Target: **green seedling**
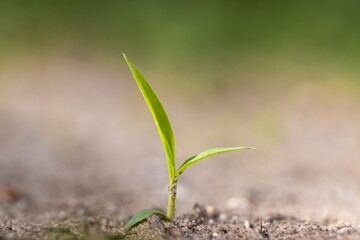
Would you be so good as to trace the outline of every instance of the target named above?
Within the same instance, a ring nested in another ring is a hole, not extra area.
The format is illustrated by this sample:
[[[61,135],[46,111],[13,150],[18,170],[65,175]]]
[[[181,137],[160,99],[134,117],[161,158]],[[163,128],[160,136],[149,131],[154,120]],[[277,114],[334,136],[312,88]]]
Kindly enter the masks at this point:
[[[168,204],[166,213],[157,210],[149,209],[142,210],[131,218],[125,227],[128,230],[145,219],[152,215],[159,215],[163,220],[172,221],[174,217],[178,178],[187,168],[200,161],[211,156],[222,153],[248,149],[255,149],[250,147],[240,147],[218,148],[211,149],[200,153],[185,160],[177,170],[175,164],[175,143],[172,128],[167,115],[163,107],[158,98],[148,83],[132,62],[128,59],[126,55],[124,54],[125,59],[142,94],[151,112],[157,128],[162,143],[165,151],[167,161],[169,181],[168,196]]]

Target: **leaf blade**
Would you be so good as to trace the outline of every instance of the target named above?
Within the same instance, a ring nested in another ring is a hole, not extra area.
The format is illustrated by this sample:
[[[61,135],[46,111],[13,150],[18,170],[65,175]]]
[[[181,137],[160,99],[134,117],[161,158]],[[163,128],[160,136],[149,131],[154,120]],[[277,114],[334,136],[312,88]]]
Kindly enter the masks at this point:
[[[140,72],[133,63],[129,60],[125,54],[123,54],[124,57],[143,96],[152,114],[154,120],[162,143],[165,151],[168,164],[169,178],[171,179],[175,174],[175,144],[173,132],[169,119],[160,101],[154,92],[151,87]]]
[[[196,163],[202,160],[211,156],[216,155],[221,153],[237,151],[241,150],[254,149],[256,148],[248,147],[230,147],[228,148],[215,148],[204,151],[198,154],[187,159],[179,168],[176,173],[179,175],[184,172],[187,168]]]
[[[125,227],[126,232],[127,231],[147,218],[152,215],[158,215],[162,218],[166,220],[167,220],[166,214],[160,211],[152,209],[145,209],[141,211],[133,216],[128,222]]]

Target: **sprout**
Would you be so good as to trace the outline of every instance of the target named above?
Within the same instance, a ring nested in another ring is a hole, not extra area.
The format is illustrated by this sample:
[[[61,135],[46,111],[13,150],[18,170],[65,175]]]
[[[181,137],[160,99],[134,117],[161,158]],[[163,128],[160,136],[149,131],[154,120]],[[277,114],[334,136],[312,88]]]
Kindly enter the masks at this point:
[[[124,54],[125,59],[142,94],[152,114],[154,120],[162,143],[166,154],[169,180],[168,199],[168,205],[166,213],[157,210],[149,209],[142,210],[131,218],[125,227],[127,231],[145,219],[152,215],[159,215],[163,220],[172,221],[174,217],[177,188],[178,177],[190,166],[204,159],[214,155],[222,153],[248,149],[255,149],[250,147],[240,147],[220,148],[216,148],[205,151],[191,157],[183,162],[183,163],[177,170],[175,164],[175,143],[172,128],[167,115],[160,101],[148,83],[132,62],[128,59],[126,55]]]

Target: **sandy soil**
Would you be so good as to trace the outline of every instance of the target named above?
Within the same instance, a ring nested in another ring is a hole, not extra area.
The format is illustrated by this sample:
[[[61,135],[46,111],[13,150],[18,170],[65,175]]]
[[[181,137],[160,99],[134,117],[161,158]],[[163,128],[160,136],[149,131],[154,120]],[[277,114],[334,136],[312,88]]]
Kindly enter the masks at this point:
[[[304,238],[315,239],[334,238],[359,239],[360,207],[360,176],[359,172],[360,142],[360,113],[356,91],[346,86],[315,83],[311,80],[284,87],[274,87],[254,85],[240,86],[235,82],[227,86],[210,88],[204,93],[198,88],[161,79],[162,86],[153,79],[149,79],[166,107],[173,125],[178,149],[178,162],[207,148],[226,146],[255,146],[258,150],[223,155],[199,164],[183,174],[180,180],[176,219],[173,224],[162,222],[154,217],[125,236],[123,226],[132,214],[144,208],[165,208],[167,199],[167,172],[162,148],[150,115],[124,64],[104,66],[96,62],[73,59],[56,58],[29,62],[0,69],[0,218],[0,239],[90,239],[120,239],[124,238],[153,239],[193,238],[198,239],[232,239],[236,238],[259,239],[295,239]],[[208,208],[217,210],[215,215],[207,213]],[[194,208],[196,201],[202,204]]]

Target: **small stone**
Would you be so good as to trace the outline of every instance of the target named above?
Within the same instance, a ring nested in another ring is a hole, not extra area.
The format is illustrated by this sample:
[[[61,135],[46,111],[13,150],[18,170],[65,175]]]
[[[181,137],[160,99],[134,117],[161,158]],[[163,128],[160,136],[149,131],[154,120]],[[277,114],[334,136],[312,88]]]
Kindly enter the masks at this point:
[[[216,210],[214,206],[210,205],[205,205],[205,210],[207,218],[208,217],[212,217],[216,215]]]
[[[244,223],[244,227],[247,229],[251,228],[250,227],[250,222],[247,220],[245,220]]]
[[[214,233],[213,231],[212,236],[216,238],[218,235],[215,231]]]
[[[221,221],[225,221],[226,217],[226,215],[222,213],[222,214],[219,215],[219,220]]]
[[[233,210],[237,208],[240,204],[240,202],[238,198],[236,197],[232,197],[228,199],[226,203],[226,208],[229,210]]]
[[[247,209],[249,207],[249,203],[248,199],[239,197],[232,197],[228,199],[225,206],[228,211],[232,211],[240,207],[243,208]]]
[[[196,203],[193,208],[195,213],[199,214],[200,217],[209,218],[218,218],[216,217],[220,214],[219,213],[214,206],[210,205],[201,205],[197,203]]]

